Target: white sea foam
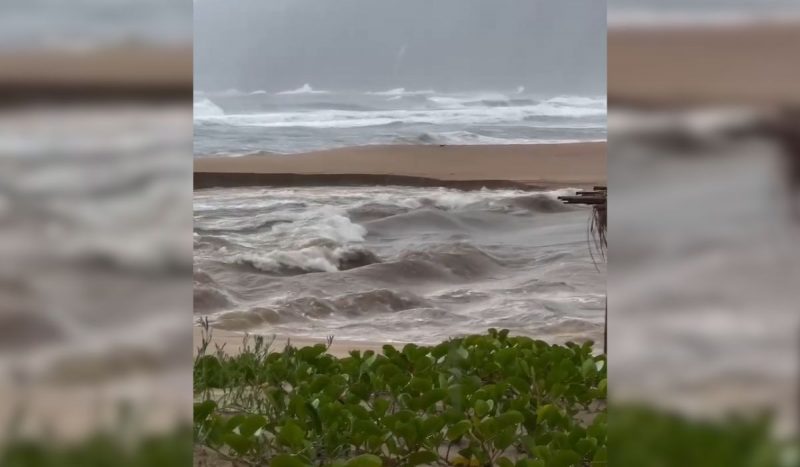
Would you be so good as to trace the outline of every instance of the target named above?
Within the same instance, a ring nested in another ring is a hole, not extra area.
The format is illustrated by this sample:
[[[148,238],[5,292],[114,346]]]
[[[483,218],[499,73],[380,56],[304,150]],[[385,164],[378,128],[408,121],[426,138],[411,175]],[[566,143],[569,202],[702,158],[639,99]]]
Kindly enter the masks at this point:
[[[461,145],[489,145],[512,144],[561,144],[581,142],[592,142],[605,141],[605,139],[594,139],[592,140],[531,138],[497,137],[488,136],[468,131],[446,131],[444,132],[428,132],[422,134],[410,141],[406,138],[399,138],[399,140],[417,144],[438,144]]]
[[[441,125],[449,124],[466,125],[514,123],[537,117],[556,117],[573,118],[603,116],[606,112],[605,107],[578,106],[563,105],[559,103],[541,102],[536,104],[502,107],[469,107],[451,106],[435,109],[417,109],[356,111],[346,110],[326,110],[225,115],[197,115],[202,119],[209,119],[235,126],[249,126],[275,128],[288,127],[331,128],[349,128],[388,125],[394,123],[411,123]]]
[[[408,96],[427,95],[431,95],[435,94],[435,90],[407,90],[401,87],[383,91],[369,92],[365,93],[369,95],[384,96],[397,97]]]
[[[551,104],[557,104],[571,106],[586,106],[601,107],[605,108],[607,104],[607,101],[605,97],[595,97],[573,96],[558,96],[544,101]]]
[[[221,117],[225,115],[224,111],[212,101],[207,98],[202,98],[193,102],[193,110],[194,118]]]
[[[279,273],[288,269],[296,269],[308,272],[335,272],[339,270],[338,263],[339,248],[333,249],[315,246],[292,251],[275,251],[260,255],[246,253],[233,255],[231,259],[235,264],[249,265],[265,272]]]
[[[277,95],[290,95],[313,94],[329,94],[331,91],[321,90],[317,90],[313,89],[311,85],[306,82],[304,85],[296,89],[283,91],[277,93]]]
[[[510,100],[507,95],[499,93],[481,93],[477,94],[447,95],[432,96],[427,98],[429,101],[438,105],[446,107],[460,107],[470,105],[477,105],[484,104],[487,102],[507,102]]]

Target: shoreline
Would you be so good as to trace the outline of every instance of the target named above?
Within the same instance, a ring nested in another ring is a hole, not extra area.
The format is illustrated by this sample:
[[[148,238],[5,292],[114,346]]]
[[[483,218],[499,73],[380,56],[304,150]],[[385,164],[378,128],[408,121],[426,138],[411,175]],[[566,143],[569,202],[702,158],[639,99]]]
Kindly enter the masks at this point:
[[[416,145],[360,146],[289,155],[263,154],[235,157],[213,157],[194,159],[194,189],[221,188],[251,186],[341,186],[388,185],[442,187],[466,190],[476,190],[481,188],[535,190],[570,187],[583,188],[606,184],[606,142],[601,142],[523,145],[456,145],[450,146]]]
[[[530,182],[507,180],[446,180],[433,178],[398,175],[366,174],[313,174],[291,173],[220,173],[194,172],[194,189],[249,187],[309,187],[332,186],[394,186],[448,188],[466,191],[475,191],[483,189],[513,189],[527,191],[539,191],[543,190],[574,187],[579,188],[588,188],[595,185],[581,182],[567,183]]]

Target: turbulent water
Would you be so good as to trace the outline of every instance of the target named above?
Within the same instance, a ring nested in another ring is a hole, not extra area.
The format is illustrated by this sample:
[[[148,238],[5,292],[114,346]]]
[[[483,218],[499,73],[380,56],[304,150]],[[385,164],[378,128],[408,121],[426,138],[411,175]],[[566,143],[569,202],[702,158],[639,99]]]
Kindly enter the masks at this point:
[[[5,372],[21,365],[33,373],[91,374],[98,378],[123,373],[136,365],[169,364],[186,365],[191,347],[184,312],[188,307],[188,279],[191,265],[189,191],[191,177],[187,159],[191,145],[187,109],[178,105],[154,107],[128,104],[106,105],[95,107],[17,109],[0,112],[0,247],[0,380],[8,376]],[[119,364],[123,359],[133,365]]]
[[[553,341],[602,337],[605,277],[594,265],[587,242],[588,210],[567,207],[554,198],[565,191],[535,193],[509,190],[466,192],[442,189],[391,187],[326,187],[285,189],[265,188],[206,190],[195,192],[194,271],[195,314],[208,316],[214,326],[227,329],[319,337],[331,335],[348,340],[433,342],[457,334],[485,331],[488,327],[511,328],[516,333],[537,336]]]
[[[212,93],[196,92],[194,99],[195,154],[199,156],[222,154],[244,154],[256,152],[294,153],[331,148],[370,144],[516,144],[605,140],[606,100],[602,97],[560,96],[542,97],[527,93],[523,87],[506,92],[443,93],[428,89],[414,90],[401,88],[360,92],[342,92],[316,89],[309,83],[296,88],[280,91],[244,91],[233,89]]]

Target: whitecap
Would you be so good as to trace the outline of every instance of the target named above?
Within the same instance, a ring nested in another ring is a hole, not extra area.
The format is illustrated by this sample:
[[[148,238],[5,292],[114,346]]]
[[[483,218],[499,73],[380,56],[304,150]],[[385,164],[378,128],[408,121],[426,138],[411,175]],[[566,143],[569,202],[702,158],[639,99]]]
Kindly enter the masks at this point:
[[[283,91],[277,93],[277,95],[288,95],[311,94],[328,94],[331,92],[324,90],[317,90],[313,89],[311,85],[306,82],[304,85],[296,89]]]

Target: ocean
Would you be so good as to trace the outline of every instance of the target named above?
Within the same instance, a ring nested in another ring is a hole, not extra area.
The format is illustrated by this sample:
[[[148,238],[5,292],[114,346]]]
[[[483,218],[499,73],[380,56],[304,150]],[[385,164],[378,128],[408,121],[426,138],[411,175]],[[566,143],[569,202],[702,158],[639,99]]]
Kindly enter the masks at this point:
[[[194,98],[194,151],[196,157],[215,155],[241,155],[261,152],[287,154],[361,145],[408,144],[525,144],[594,141],[604,140],[606,136],[606,102],[604,96],[540,96],[521,87],[503,92],[441,92],[431,89],[414,90],[401,88],[369,91],[341,91],[317,89],[308,83],[294,89],[267,92],[263,90],[242,91],[235,89],[213,92],[196,91]]]
[[[572,190],[537,192],[490,190],[467,192],[440,188],[380,187],[331,187],[210,189],[195,191],[194,266],[194,300],[196,316],[208,316],[213,327],[230,330],[320,338],[331,335],[343,340],[389,342],[436,342],[456,335],[483,332],[492,326],[553,341],[602,339],[605,298],[605,267],[597,252],[590,252],[588,229],[589,209],[568,207],[555,198]]]
[[[197,317],[207,317],[213,327],[229,330],[317,338],[333,335],[340,340],[433,343],[453,336],[501,328],[554,341],[602,339],[605,286],[604,265],[589,251],[589,209],[567,207],[556,198],[573,190],[534,192],[507,190],[462,191],[440,188],[327,186],[288,188],[255,187],[195,190],[194,202],[194,309]],[[335,148],[369,145],[464,145],[561,143],[606,140],[606,102],[603,96],[540,96],[521,86],[513,90],[460,92],[400,88],[365,91],[336,91],[305,84],[285,91],[249,90],[194,92],[194,157],[233,156],[258,153],[293,154]]]

